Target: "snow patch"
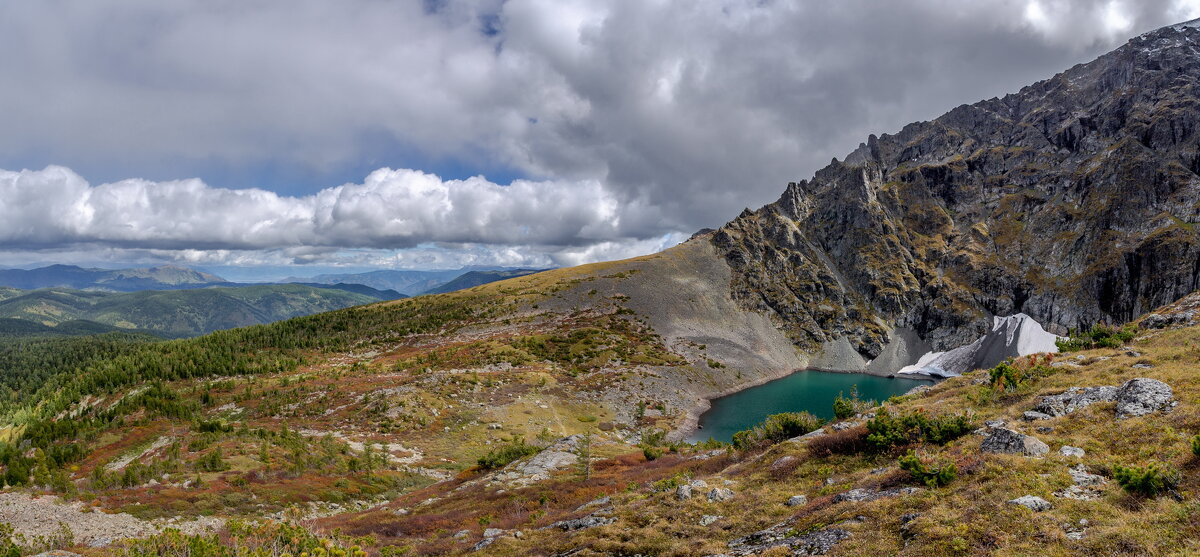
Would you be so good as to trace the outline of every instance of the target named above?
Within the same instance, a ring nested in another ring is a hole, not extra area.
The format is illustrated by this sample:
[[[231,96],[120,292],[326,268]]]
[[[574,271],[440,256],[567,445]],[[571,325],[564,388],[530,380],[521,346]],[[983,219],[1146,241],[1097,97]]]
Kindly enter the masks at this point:
[[[992,367],[1008,358],[1038,353],[1058,352],[1055,342],[1059,337],[1048,332],[1027,314],[1020,313],[1006,317],[994,317],[992,330],[971,344],[943,352],[930,352],[920,357],[916,363],[900,369],[897,374],[925,375],[935,377],[953,377],[972,370]]]

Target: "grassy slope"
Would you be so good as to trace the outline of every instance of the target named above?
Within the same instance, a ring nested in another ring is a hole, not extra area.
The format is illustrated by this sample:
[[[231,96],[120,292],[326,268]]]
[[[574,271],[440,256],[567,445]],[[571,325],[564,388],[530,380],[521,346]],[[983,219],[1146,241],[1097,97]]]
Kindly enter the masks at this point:
[[[480,488],[426,491],[400,500],[382,511],[326,519],[326,527],[383,535],[384,542],[410,547],[419,553],[464,552],[479,539],[480,523],[525,531],[524,539],[504,537],[486,552],[498,555],[548,554],[577,549],[580,555],[622,554],[703,555],[729,551],[726,542],[781,522],[800,534],[835,525],[853,534],[831,553],[835,555],[1192,555],[1200,551],[1200,506],[1195,499],[1200,486],[1199,461],[1191,455],[1188,439],[1200,430],[1200,326],[1150,334],[1132,343],[1140,357],[1112,349],[1084,351],[1078,367],[1068,366],[1013,393],[996,395],[989,385],[976,384],[981,372],[946,381],[925,394],[902,397],[886,404],[894,412],[921,410],[935,415],[968,411],[977,423],[998,418],[1049,443],[1052,452],[1042,459],[980,453],[981,436],[968,435],[941,447],[916,447],[928,459],[956,462],[960,474],[949,486],[865,503],[833,503],[833,495],[852,489],[919,485],[895,465],[901,450],[886,454],[814,455],[806,442],[785,442],[766,449],[695,460],[693,448],[648,463],[637,453],[597,464],[598,475],[586,483],[567,473],[543,485],[505,492]],[[1180,404],[1172,412],[1115,422],[1112,403],[1094,405],[1069,416],[1029,424],[1018,419],[1040,395],[1057,393],[1073,386],[1117,385],[1133,377],[1152,377],[1170,383]],[[1091,472],[1109,476],[1114,465],[1161,463],[1182,471],[1181,502],[1169,497],[1147,499],[1127,494],[1110,479],[1100,499],[1080,502],[1051,495],[1072,484],[1066,468],[1082,462]],[[581,504],[601,494],[613,497],[616,524],[570,533],[536,528],[560,519],[582,516],[593,510],[575,510]],[[731,502],[713,503],[701,496],[678,502],[671,491],[655,491],[655,482],[674,477],[697,477],[716,487],[728,480],[737,494]],[[1052,501],[1054,509],[1038,514],[1005,502],[1028,493]],[[1088,452],[1083,459],[1058,455],[1061,445],[1081,446]],[[789,508],[782,503],[795,493],[809,496],[809,505]],[[1081,540],[1072,540],[1065,535],[1085,518],[1089,523]],[[462,527],[474,533],[464,541],[448,536]],[[900,516],[919,513],[902,534]],[[722,517],[710,526],[698,525],[703,514]],[[429,496],[445,497],[430,504],[411,506]],[[397,517],[392,508],[409,508],[412,512]],[[1132,369],[1133,363],[1150,363],[1151,369]],[[387,532],[412,532],[392,539]]]

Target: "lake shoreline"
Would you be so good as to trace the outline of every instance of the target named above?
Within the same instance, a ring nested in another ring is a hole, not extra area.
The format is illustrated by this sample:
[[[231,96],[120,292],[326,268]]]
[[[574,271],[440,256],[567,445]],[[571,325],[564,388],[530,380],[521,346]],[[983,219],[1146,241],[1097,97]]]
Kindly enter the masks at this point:
[[[764,407],[771,408],[762,417],[770,414],[793,411],[808,411],[815,415],[832,414],[832,402],[838,393],[848,393],[851,388],[858,387],[863,399],[874,399],[881,402],[892,396],[898,396],[920,385],[937,384],[937,379],[926,376],[906,376],[888,375],[851,370],[826,369],[809,367],[741,386],[705,400],[689,413],[686,423],[676,430],[683,441],[700,442],[710,437],[728,437],[721,432],[729,427],[702,427],[702,419],[716,408],[721,406],[721,401],[736,396],[747,399],[748,407],[758,410]],[[748,393],[775,382],[783,383],[775,390],[759,393],[757,397]],[[813,402],[803,403],[805,397],[798,397],[791,391],[800,388],[804,394],[813,397]],[[724,410],[733,413],[731,419],[738,420],[735,406]],[[707,430],[715,433],[702,439],[697,435]],[[846,381],[844,377],[859,375],[862,380]],[[904,388],[894,388],[892,381],[900,382]],[[745,429],[754,424],[746,424],[737,429]],[[755,415],[762,412],[750,411]],[[758,423],[761,418],[752,423]]]

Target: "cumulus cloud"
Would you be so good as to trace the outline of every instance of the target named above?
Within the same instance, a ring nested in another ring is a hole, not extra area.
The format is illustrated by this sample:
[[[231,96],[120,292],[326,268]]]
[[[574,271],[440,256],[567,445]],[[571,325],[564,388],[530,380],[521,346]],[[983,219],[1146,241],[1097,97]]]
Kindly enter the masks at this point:
[[[397,2],[298,0],[284,3],[67,0],[63,2],[9,2],[0,7],[0,109],[0,167],[19,168],[63,164],[110,183],[93,187],[62,169],[46,169],[57,181],[0,208],[0,215],[23,224],[1,226],[0,241],[43,248],[93,238],[123,249],[271,250],[308,246],[335,250],[303,257],[322,258],[347,245],[374,250],[434,243],[522,246],[566,260],[628,251],[630,245],[652,246],[660,237],[720,224],[742,209],[775,200],[785,182],[808,177],[833,156],[844,156],[870,133],[894,132],[908,122],[934,117],[954,106],[1010,92],[1113,48],[1136,33],[1200,15],[1197,0],[941,0],[805,2],[797,0],[410,0]],[[502,188],[479,177],[453,182],[409,170],[375,172],[362,183],[326,188],[380,167],[439,168],[527,177]],[[201,175],[212,185],[170,178]],[[31,225],[30,214],[43,214],[46,224]],[[120,180],[145,175],[159,181]]]
[[[613,193],[593,179],[574,182],[518,180],[503,186],[479,177],[445,181],[434,175],[410,169],[378,169],[360,183],[329,187],[309,196],[291,197],[260,189],[235,190],[211,187],[197,179],[162,182],[133,179],[93,186],[69,168],[52,166],[40,171],[0,171],[0,243],[8,248],[43,249],[85,244],[172,254],[173,259],[197,263],[234,262],[248,250],[265,251],[300,263],[335,258],[354,260],[351,250],[370,250],[357,255],[368,261],[381,258],[379,252],[435,244],[460,252],[459,259],[483,245],[493,263],[538,260],[546,262],[560,258],[573,263],[592,259],[588,254],[623,255],[643,247],[662,247],[662,239],[642,240],[623,231],[622,207]]]

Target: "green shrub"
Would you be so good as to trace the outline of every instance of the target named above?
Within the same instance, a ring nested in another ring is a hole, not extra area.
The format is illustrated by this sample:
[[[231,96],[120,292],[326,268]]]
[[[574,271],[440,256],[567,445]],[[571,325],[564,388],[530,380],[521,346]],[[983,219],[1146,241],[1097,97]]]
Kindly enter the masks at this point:
[[[900,457],[898,461],[901,469],[908,472],[915,479],[932,488],[945,486],[955,479],[957,474],[957,466],[951,462],[936,466],[924,463],[912,450],[911,451],[904,456]]]
[[[1133,325],[1128,325],[1120,329],[1097,324],[1087,331],[1081,332],[1071,331],[1066,339],[1057,340],[1056,344],[1060,352],[1067,352],[1097,348],[1117,348],[1132,340],[1137,333],[1137,328]]]
[[[769,415],[758,428],[762,439],[773,442],[780,442],[791,438],[809,433],[819,428],[825,422],[808,412],[790,412]]]
[[[789,412],[770,415],[761,423],[753,428],[735,433],[732,439],[733,446],[739,450],[745,450],[759,445],[763,443],[773,444],[814,431],[823,425],[824,421],[807,412]]]
[[[1001,363],[988,371],[992,388],[996,390],[1011,391],[1016,390],[1035,378],[1049,376],[1059,371],[1048,364],[1053,356],[1047,355],[1044,363],[1038,363],[1038,355],[1033,355],[1027,365],[1021,365],[1014,363],[1011,359]]]
[[[840,420],[852,417],[856,414],[855,408],[851,400],[843,397],[841,393],[836,397],[833,403],[833,410],[835,418]]]
[[[209,472],[218,472],[228,470],[229,468],[228,464],[224,461],[221,449],[219,447],[201,456],[195,463],[195,467],[198,471]]]
[[[1191,447],[1193,455],[1200,457],[1200,435],[1196,435],[1191,438]]]
[[[661,457],[664,451],[661,448],[652,446],[643,446],[643,455],[647,461],[652,461],[657,459]]]
[[[927,442],[941,445],[964,435],[972,430],[972,425],[966,415],[952,415],[931,417],[919,411],[897,416],[884,411],[867,423],[867,442],[878,451],[886,451],[895,447]]]
[[[1155,497],[1175,490],[1180,480],[1180,474],[1173,470],[1161,468],[1155,463],[1145,467],[1116,465],[1113,469],[1113,477],[1126,491],[1132,494],[1148,497]]]
[[[538,453],[541,450],[536,447],[526,444],[523,438],[518,436],[510,444],[491,450],[484,456],[478,459],[478,466],[482,469],[487,470],[498,469],[520,458]]]
[[[873,400],[861,400],[859,396],[857,385],[852,385],[850,397],[845,397],[841,392],[833,403],[833,409],[835,418],[840,420],[852,417],[858,414],[866,412],[878,404]]]

